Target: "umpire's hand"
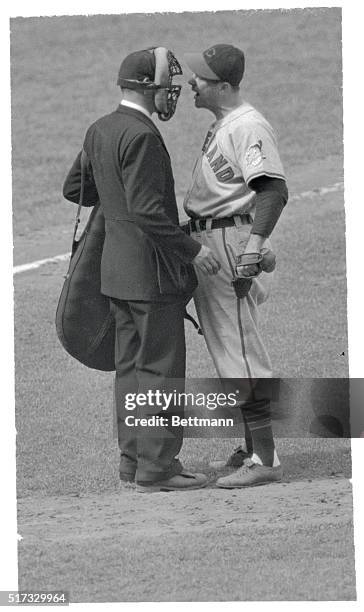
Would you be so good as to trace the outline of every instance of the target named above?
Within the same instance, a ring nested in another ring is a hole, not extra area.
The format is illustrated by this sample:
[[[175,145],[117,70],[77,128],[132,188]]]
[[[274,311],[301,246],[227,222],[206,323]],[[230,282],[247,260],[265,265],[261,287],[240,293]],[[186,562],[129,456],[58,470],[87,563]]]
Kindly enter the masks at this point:
[[[193,265],[206,274],[216,274],[219,270],[221,266],[220,263],[215,256],[213,252],[208,246],[202,245],[199,252],[192,261]]]

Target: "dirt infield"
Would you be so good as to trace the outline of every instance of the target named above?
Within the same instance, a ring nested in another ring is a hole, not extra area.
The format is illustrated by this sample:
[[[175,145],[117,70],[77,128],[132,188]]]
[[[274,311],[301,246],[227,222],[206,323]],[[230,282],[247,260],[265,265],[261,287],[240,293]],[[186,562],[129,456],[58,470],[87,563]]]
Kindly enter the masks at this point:
[[[138,494],[130,487],[111,494],[81,497],[65,496],[19,501],[19,532],[23,538],[19,545],[20,590],[24,591],[32,585],[44,590],[64,589],[69,591],[71,602],[132,601],[212,601],[260,600],[355,600],[354,557],[352,530],[352,495],[350,483],[345,479],[332,478],[277,484],[263,487],[229,491],[216,489],[176,493]],[[322,566],[324,558],[329,560],[324,570]]]

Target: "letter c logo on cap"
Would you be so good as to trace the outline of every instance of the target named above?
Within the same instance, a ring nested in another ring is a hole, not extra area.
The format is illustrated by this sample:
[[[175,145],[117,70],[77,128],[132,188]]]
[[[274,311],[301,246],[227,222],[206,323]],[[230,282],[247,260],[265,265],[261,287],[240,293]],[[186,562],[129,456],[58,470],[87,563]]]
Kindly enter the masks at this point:
[[[211,57],[213,57],[215,55],[216,51],[214,47],[212,47],[205,51],[205,55],[210,58]]]

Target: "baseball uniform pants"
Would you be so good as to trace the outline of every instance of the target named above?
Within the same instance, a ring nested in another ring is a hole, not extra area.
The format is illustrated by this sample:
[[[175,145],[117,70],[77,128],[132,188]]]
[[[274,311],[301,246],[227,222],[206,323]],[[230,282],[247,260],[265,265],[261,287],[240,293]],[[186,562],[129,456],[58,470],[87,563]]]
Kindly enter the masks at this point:
[[[199,284],[194,294],[195,306],[208,349],[213,360],[219,378],[264,378],[272,376],[271,363],[258,328],[258,307],[268,298],[270,285],[273,274],[262,273],[253,281],[248,296],[238,299],[231,284],[237,256],[243,252],[251,231],[251,223],[235,225],[221,228],[191,231],[191,237],[212,249],[222,267],[216,275],[207,275],[196,269]],[[263,246],[270,248],[268,239]]]

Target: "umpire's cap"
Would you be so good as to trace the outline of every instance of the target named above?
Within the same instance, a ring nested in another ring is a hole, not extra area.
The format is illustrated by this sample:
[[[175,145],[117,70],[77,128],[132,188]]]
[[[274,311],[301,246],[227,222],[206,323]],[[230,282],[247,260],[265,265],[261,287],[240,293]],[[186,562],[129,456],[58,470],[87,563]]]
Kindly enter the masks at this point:
[[[124,81],[137,81],[141,82],[146,81],[154,82],[155,72],[155,58],[154,53],[152,53],[148,50],[140,50],[142,51],[137,51],[130,54],[122,61],[119,71],[117,84],[121,86],[125,85]]]

